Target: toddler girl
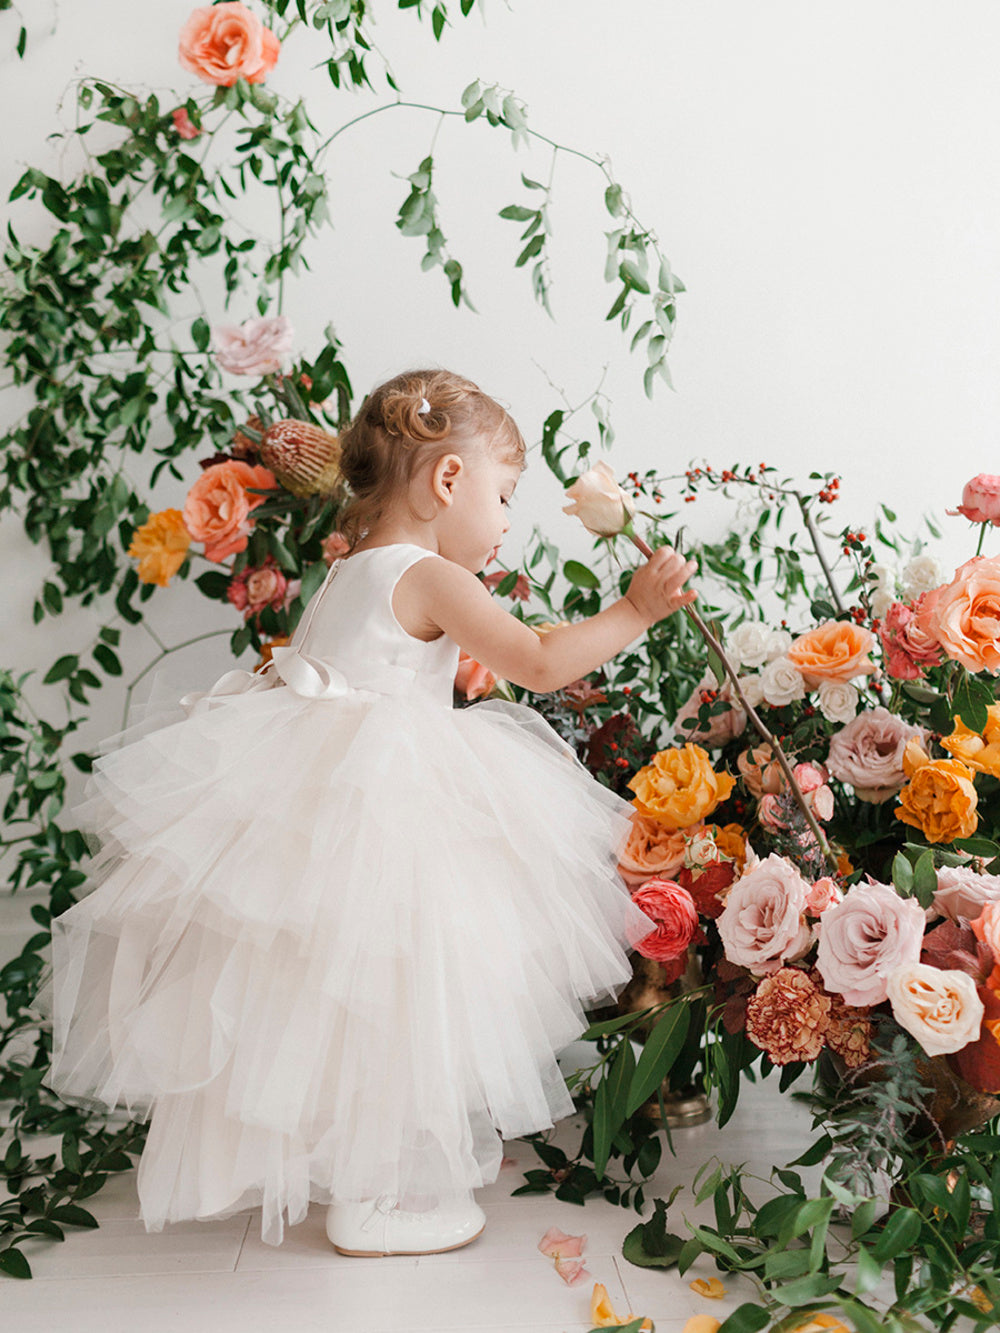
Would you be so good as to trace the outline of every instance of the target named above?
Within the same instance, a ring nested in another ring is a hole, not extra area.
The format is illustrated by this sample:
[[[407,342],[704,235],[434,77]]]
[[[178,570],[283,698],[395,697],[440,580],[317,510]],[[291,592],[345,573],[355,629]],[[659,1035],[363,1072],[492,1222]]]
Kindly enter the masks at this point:
[[[142,1217],[151,1231],[174,1219],[218,1217],[261,1203],[263,1239],[277,1244],[314,1198],[329,1203],[328,1235],[347,1254],[426,1253],[458,1247],[480,1234],[484,1219],[470,1192],[497,1177],[504,1138],[540,1131],[574,1109],[555,1056],[587,1026],[583,1008],[615,995],[632,975],[626,949],[650,930],[615,871],[630,806],[592,779],[562,740],[531,709],[499,701],[453,711],[452,689],[460,647],[506,679],[535,691],[554,691],[596,668],[695,595],[681,587],[693,566],[664,548],[634,573],[627,595],[591,619],[539,635],[498,606],[477,576],[499,550],[524,457],[523,438],[506,411],[469,381],[440,370],[402,374],[372,392],[343,438],[342,471],[355,496],[342,521],[351,552],[333,565],[291,639],[262,673],[228,672],[208,693],[184,698],[188,715],[103,755],[78,816],[102,841],[91,870],[97,889],[54,922],[54,1089],[151,1120],[138,1174]]]

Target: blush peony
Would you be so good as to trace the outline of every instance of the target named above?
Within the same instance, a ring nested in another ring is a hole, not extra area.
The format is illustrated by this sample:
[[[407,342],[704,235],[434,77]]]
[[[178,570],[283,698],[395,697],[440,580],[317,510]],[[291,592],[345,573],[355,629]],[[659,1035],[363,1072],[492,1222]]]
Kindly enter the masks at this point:
[[[915,899],[902,899],[891,886],[875,882],[853,886],[841,901],[825,910],[816,925],[819,937],[817,967],[827,990],[842,997],[849,1006],[862,1007],[878,1004],[886,999],[888,977],[899,968],[919,961],[925,923],[924,911]]]
[[[654,877],[632,893],[632,900],[654,923],[655,929],[638,941],[634,947],[643,956],[662,963],[671,962],[684,956],[698,929],[698,915],[691,894],[675,882]]]
[[[904,760],[905,747],[911,738],[924,738],[924,729],[909,724],[881,705],[859,714],[832,737],[827,758],[827,767],[831,776],[852,786],[860,800],[872,803],[882,803],[896,794],[905,781]]]
[[[280,51],[280,40],[239,0],[228,0],[213,6],[203,6],[193,10],[180,32],[178,56],[181,66],[207,83],[225,87],[233,86],[240,77],[250,84],[261,83],[277,62]]]
[[[291,352],[294,340],[293,326],[285,315],[247,319],[241,326],[218,326],[213,329],[213,347],[216,361],[220,368],[232,374],[260,376],[279,372]]]
[[[984,1006],[977,993],[976,983],[970,975],[956,970],[943,970],[917,962],[894,971],[888,978],[887,989],[893,1015],[899,1025],[913,1036],[928,1055],[935,1056],[956,1052],[979,1038]]]
[[[774,974],[785,962],[797,960],[807,952],[812,941],[812,931],[805,919],[809,886],[789,861],[772,853],[736,882],[727,895],[724,909],[717,922],[727,960],[758,975]]]
[[[675,747],[657,753],[650,764],[641,769],[627,785],[636,794],[633,803],[641,814],[656,820],[670,830],[685,829],[704,819],[729,797],[735,781],[729,774],[714,772],[708,754],[698,746],[688,743],[681,747]]]
[[[189,491],[183,511],[184,521],[188,531],[195,540],[205,542],[205,558],[218,562],[246,549],[249,534],[253,526],[250,512],[264,502],[265,496],[250,493],[247,488],[252,487],[261,490],[274,489],[277,483],[272,473],[264,467],[250,465],[237,459],[207,466]]]
[[[976,523],[989,523],[995,526],[1000,526],[1000,476],[982,473],[976,476],[966,483],[963,489],[962,502],[955,512]]]

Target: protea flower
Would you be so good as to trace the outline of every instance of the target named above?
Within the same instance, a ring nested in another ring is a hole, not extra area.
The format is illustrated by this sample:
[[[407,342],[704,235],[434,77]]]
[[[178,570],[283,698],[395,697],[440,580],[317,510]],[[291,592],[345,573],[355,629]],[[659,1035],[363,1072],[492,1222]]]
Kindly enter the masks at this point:
[[[272,471],[283,486],[296,495],[328,494],[334,490],[340,479],[339,463],[340,447],[338,438],[316,424],[296,419],[287,419],[267,426],[259,447],[260,461]]]

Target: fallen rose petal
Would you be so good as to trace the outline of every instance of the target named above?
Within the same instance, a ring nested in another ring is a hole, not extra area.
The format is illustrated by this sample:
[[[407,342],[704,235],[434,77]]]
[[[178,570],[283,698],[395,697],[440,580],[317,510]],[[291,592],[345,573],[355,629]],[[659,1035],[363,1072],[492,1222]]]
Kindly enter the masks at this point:
[[[622,1327],[633,1321],[636,1316],[629,1314],[620,1319],[612,1307],[606,1288],[600,1283],[595,1283],[591,1300],[590,1314],[592,1327]],[[690,1333],[715,1333],[720,1326],[719,1321],[711,1320],[712,1328],[690,1330]],[[641,1326],[640,1333],[653,1333],[653,1323],[646,1317]],[[689,1333],[687,1324],[684,1333]],[[705,1318],[699,1315],[696,1319]],[[693,1323],[689,1319],[688,1324]]]
[[[553,1227],[542,1237],[538,1245],[538,1249],[547,1256],[555,1259],[580,1257],[586,1244],[586,1235],[568,1235]]]
[[[726,1293],[726,1289],[718,1278],[713,1277],[709,1279],[696,1279],[689,1284],[690,1288],[698,1295],[711,1299],[721,1299]]]
[[[721,1326],[721,1321],[711,1316],[702,1314],[690,1317],[683,1326],[682,1333],[716,1333]]]
[[[845,1325],[834,1315],[827,1313],[809,1312],[804,1317],[804,1321],[793,1328],[789,1333],[850,1333],[849,1328]]]
[[[583,1259],[557,1258],[555,1262],[555,1270],[567,1285],[573,1285],[590,1277]]]

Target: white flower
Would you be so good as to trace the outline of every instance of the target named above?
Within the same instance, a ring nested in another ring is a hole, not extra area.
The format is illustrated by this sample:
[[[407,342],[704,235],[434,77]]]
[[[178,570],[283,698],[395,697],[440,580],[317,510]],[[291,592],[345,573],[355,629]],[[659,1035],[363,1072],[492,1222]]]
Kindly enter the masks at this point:
[[[612,469],[602,459],[566,489],[566,497],[573,502],[563,508],[563,512],[579,518],[587,530],[597,537],[613,537],[621,532],[634,512],[634,503],[617,484]]]
[[[870,585],[870,602],[872,615],[881,620],[896,599],[896,575],[894,570],[885,564],[871,564],[868,573],[867,580]]]
[[[738,676],[740,686],[747,702],[751,708],[756,709],[764,700],[764,693],[760,674],[756,673]]]
[[[956,1052],[978,1038],[985,1011],[972,976],[957,970],[942,970],[926,964],[913,963],[891,972],[886,985],[895,1021],[913,1036],[928,1055],[933,1056]]]
[[[213,329],[213,342],[216,361],[220,368],[233,374],[260,376],[280,371],[293,346],[294,332],[288,317],[280,316],[247,319],[240,327],[220,326]]]
[[[760,678],[764,699],[772,706],[783,706],[800,699],[805,696],[805,688],[802,676],[797,667],[786,657],[780,657],[768,663],[761,674]]]
[[[858,689],[849,683],[832,680],[822,680],[818,689],[818,700],[820,711],[828,721],[845,724],[855,718],[859,697]]]
[[[728,634],[725,646],[729,654],[734,660],[734,664],[755,668],[762,666],[767,659],[767,644],[769,632],[766,626],[760,622],[747,621],[737,627]]]
[[[902,586],[904,598],[911,601],[924,592],[930,591],[942,585],[945,579],[945,573],[939,561],[933,555],[923,555],[911,559],[902,571]]]
[[[765,652],[767,661],[772,661],[786,655],[792,644],[792,635],[785,629],[771,630],[767,637]]]

